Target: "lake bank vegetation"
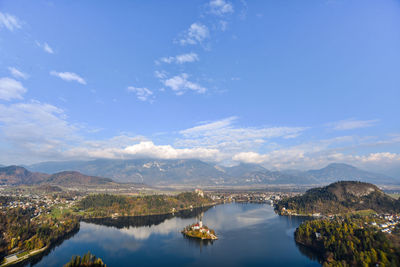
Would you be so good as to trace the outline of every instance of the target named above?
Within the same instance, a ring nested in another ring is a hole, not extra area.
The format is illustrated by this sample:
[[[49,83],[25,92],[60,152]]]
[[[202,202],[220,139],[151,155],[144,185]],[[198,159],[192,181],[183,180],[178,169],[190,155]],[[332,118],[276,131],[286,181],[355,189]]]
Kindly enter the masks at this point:
[[[388,234],[381,231],[377,228],[368,224],[369,217],[347,217],[342,219],[328,220],[317,220],[307,221],[303,223],[296,229],[295,236],[295,241],[321,254],[323,258],[323,266],[400,266],[400,249],[391,239]]]
[[[153,215],[175,213],[184,210],[208,206],[215,204],[213,200],[206,196],[202,196],[196,193],[186,192],[173,196],[161,195],[139,196],[110,195],[104,194],[89,195],[78,202],[75,208],[75,212],[85,218],[96,218],[117,217],[134,216]]]
[[[5,212],[0,213],[0,262],[3,264],[11,264],[13,261],[18,262],[26,258],[23,256],[33,254],[37,251],[43,252],[54,243],[70,233],[79,230],[79,219],[71,214],[54,218],[45,215],[33,218],[32,217],[32,210],[25,210],[21,208],[16,208],[14,209],[10,209]],[[15,257],[5,258],[6,256],[14,253]]]
[[[324,266],[400,266],[400,260],[400,202],[382,192],[377,186],[367,183],[351,181],[344,181],[333,183],[324,187],[309,189],[304,195],[283,199],[275,203],[275,210],[281,215],[312,216],[320,218],[318,219],[304,222],[295,230],[295,239],[297,243],[310,249],[322,256],[322,262]]]

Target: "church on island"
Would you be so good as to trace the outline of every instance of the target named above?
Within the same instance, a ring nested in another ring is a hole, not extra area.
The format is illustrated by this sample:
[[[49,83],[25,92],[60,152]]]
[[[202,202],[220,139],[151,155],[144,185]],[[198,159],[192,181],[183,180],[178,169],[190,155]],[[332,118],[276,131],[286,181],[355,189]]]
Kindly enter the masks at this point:
[[[198,223],[190,225],[186,227],[182,231],[182,233],[186,236],[200,239],[205,240],[214,240],[218,239],[213,229],[209,229],[207,226],[203,226],[202,220],[200,219]]]

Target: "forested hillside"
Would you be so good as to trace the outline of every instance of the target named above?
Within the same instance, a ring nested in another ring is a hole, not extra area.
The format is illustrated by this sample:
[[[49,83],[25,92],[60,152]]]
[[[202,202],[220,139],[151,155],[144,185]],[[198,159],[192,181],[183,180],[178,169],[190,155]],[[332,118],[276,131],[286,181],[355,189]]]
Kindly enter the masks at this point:
[[[366,226],[366,218],[348,218],[343,219],[331,220],[316,220],[304,222],[295,232],[295,236],[296,242],[313,249],[321,254],[324,260],[323,266],[400,266],[400,249],[393,244],[386,234],[374,227]]]
[[[77,205],[76,209],[83,211],[83,216],[87,218],[99,217],[122,216],[150,215],[155,214],[163,214],[181,210],[210,205],[214,202],[206,196],[202,197],[194,193],[187,192],[185,193],[181,193],[175,196],[157,195],[132,197],[132,196],[113,195],[103,194],[90,195],[81,200]]]
[[[328,215],[331,214],[337,214],[370,209],[376,212],[400,212],[400,202],[387,195],[374,185],[367,183],[348,181],[344,181],[342,182],[337,182],[324,187],[314,188],[309,190],[303,195],[281,200],[276,205],[277,211],[281,214],[288,214],[311,215],[317,213]]]

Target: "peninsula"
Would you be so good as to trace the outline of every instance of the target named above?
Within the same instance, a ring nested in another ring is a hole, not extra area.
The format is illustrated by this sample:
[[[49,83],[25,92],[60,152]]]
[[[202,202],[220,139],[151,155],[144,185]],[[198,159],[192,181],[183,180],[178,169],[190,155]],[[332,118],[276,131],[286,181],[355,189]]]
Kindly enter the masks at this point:
[[[399,266],[400,262],[400,214],[400,202],[387,195],[376,186],[372,184],[353,181],[343,181],[330,184],[325,187],[310,189],[303,195],[283,199],[275,203],[275,209],[281,215],[309,216],[318,217],[318,219],[305,221],[295,230],[295,241],[300,244],[318,253],[321,257],[321,263],[326,266]]]

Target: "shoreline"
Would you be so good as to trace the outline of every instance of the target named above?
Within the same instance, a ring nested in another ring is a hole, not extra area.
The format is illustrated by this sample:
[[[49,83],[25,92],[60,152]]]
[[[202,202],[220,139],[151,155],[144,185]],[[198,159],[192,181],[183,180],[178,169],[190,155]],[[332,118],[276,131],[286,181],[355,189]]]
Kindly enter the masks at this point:
[[[35,259],[35,257],[40,257],[44,256],[45,253],[49,251],[55,247],[67,237],[79,231],[80,227],[80,223],[78,223],[76,227],[65,233],[61,236],[60,236],[55,240],[51,243],[44,247],[39,249],[29,251],[28,253],[19,258],[18,257],[19,254],[24,253],[24,251],[11,254],[11,258],[10,255],[5,256],[3,260],[0,264],[0,267],[13,266],[18,264],[22,264],[27,261]],[[7,257],[10,257],[8,261]]]
[[[89,221],[93,219],[93,220],[100,219],[98,220],[105,219],[111,219],[116,220],[126,218],[137,218],[151,216],[160,216],[173,215],[178,214],[182,212],[189,211],[197,209],[212,207],[222,203],[215,202],[208,205],[198,206],[191,208],[182,209],[174,212],[160,213],[149,213],[141,215],[125,216],[121,216],[111,217],[113,216],[94,217],[86,218],[81,216],[77,216],[78,218],[78,227],[71,230],[58,238],[52,243],[42,248],[35,250],[31,251],[27,254],[19,258],[16,256],[24,252],[24,251],[11,254],[4,257],[3,262],[0,263],[0,267],[13,266],[17,264],[21,264],[24,262],[31,260],[35,257],[38,257],[44,254],[55,246],[60,241],[65,237],[69,235],[75,231],[79,231],[80,227],[80,222],[85,222],[85,220]],[[8,260],[7,257],[10,257]]]
[[[128,217],[132,218],[139,217],[168,215],[173,214],[171,215],[178,214],[178,213],[192,210],[202,208],[212,207],[218,205],[222,203],[215,202],[214,203],[207,205],[199,206],[195,206],[191,208],[187,208],[178,210],[174,212],[154,213],[149,213],[138,215],[127,215],[121,216],[123,215],[115,216],[106,216],[88,217],[84,217],[84,216],[78,219],[81,221],[93,219],[113,219],[128,218]]]
[[[10,266],[19,263],[21,263],[35,256],[39,255],[47,250],[52,245],[49,245],[42,248],[35,250],[31,251],[27,254],[19,258],[18,258],[17,254],[18,255],[25,252],[15,253],[10,257],[11,256],[7,256],[3,259],[7,262],[3,262],[0,266],[1,267]],[[9,260],[7,260],[7,257],[9,257]],[[15,256],[15,260],[14,258]],[[11,259],[12,258],[14,259]]]
[[[190,233],[182,231],[182,234],[187,237],[200,240],[208,240],[212,241],[214,240],[218,240],[218,237],[213,235],[214,236],[210,236],[209,238],[198,237],[194,235],[191,235]]]

